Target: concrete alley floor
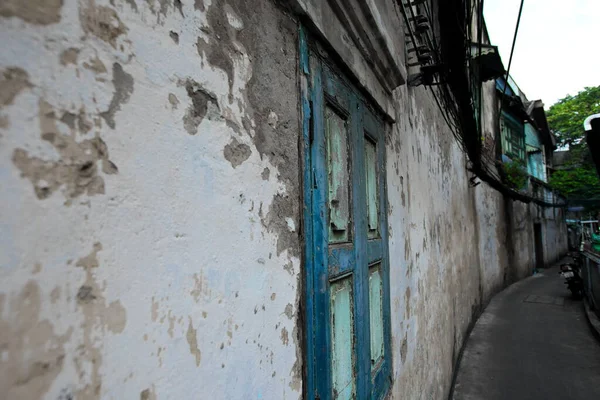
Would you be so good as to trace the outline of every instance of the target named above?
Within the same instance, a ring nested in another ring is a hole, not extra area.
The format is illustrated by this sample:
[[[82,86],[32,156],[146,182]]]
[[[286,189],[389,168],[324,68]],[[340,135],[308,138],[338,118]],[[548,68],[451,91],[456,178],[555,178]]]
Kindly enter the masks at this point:
[[[513,285],[494,297],[476,324],[467,342],[459,368],[452,399],[457,400],[569,400],[600,399],[600,344],[593,335],[585,315],[581,301],[572,300],[563,279],[558,273],[557,266]]]

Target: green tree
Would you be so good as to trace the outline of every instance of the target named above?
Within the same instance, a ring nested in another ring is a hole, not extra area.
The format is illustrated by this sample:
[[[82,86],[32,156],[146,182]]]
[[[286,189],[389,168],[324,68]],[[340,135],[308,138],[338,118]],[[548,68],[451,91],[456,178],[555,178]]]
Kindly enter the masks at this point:
[[[552,175],[549,182],[552,187],[571,200],[587,200],[598,199],[600,202],[600,182],[596,170],[579,166],[574,166],[568,169],[555,171]]]
[[[574,96],[567,96],[556,103],[546,113],[550,129],[556,137],[558,146],[569,146],[569,156],[564,169],[554,172],[550,178],[550,185],[571,200],[575,199],[582,200],[600,199],[600,182],[588,148],[584,139],[585,132],[583,126],[584,119],[591,115],[600,112],[600,86],[596,87],[588,87]]]
[[[596,87],[587,87],[576,95],[572,96],[568,95],[550,107],[547,113],[547,118],[550,128],[556,136],[558,145],[562,146],[576,144],[582,140],[584,134],[583,123],[588,116],[600,112],[600,86]]]

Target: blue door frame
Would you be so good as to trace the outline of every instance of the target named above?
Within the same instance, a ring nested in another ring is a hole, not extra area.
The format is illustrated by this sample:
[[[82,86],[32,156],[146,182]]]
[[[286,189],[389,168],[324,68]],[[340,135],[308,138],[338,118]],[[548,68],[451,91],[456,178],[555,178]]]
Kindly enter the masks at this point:
[[[305,293],[305,398],[322,400],[334,398],[332,382],[332,349],[330,288],[332,283],[351,277],[353,314],[352,324],[354,340],[347,346],[352,346],[355,395],[358,399],[380,399],[385,395],[391,384],[391,365],[388,238],[385,174],[385,148],[384,125],[362,96],[315,49],[316,43],[310,41],[305,28],[300,26],[300,80],[301,92],[304,201],[305,269],[304,283]],[[327,140],[325,133],[325,110],[326,106],[346,118],[348,133],[350,165],[349,197],[351,213],[349,229],[352,239],[348,243],[332,244],[329,238],[329,225]],[[374,266],[379,269],[382,282],[382,303],[383,357],[376,362],[371,360],[371,335],[369,301],[370,270]],[[376,237],[368,237],[367,185],[365,175],[365,145],[367,141],[374,143],[377,164],[376,177],[378,232]]]

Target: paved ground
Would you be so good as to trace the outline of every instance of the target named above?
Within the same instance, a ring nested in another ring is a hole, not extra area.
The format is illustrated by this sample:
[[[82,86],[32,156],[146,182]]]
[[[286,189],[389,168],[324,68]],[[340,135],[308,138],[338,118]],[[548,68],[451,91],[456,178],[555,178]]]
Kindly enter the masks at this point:
[[[572,300],[556,267],[517,283],[495,296],[478,321],[467,343],[459,369],[453,395],[453,400],[600,400],[600,344],[592,334],[584,313],[581,301]]]

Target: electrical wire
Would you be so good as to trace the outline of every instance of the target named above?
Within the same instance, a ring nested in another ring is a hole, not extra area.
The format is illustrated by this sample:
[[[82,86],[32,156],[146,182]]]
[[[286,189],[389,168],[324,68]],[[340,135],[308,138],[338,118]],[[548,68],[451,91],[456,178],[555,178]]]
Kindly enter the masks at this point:
[[[515,46],[519,28],[524,4],[524,0],[521,0],[520,5],[519,11],[515,28],[511,49],[508,66],[506,73],[506,76],[504,86],[502,93],[502,101],[506,94],[506,90],[509,83],[510,73],[514,52]],[[503,100],[500,105],[500,111],[499,115],[501,115]]]
[[[527,203],[531,202],[547,207],[564,207],[566,203],[551,203],[532,195],[523,193],[507,185],[504,181],[497,166],[498,162],[494,153],[495,144],[483,151],[482,139],[483,125],[482,111],[483,85],[472,63],[478,62],[472,49],[475,43],[477,47],[476,56],[481,57],[483,42],[483,0],[473,2],[469,0],[444,0],[437,14],[438,20],[434,19],[432,0],[425,0],[417,3],[423,5],[417,12],[423,11],[430,22],[430,30],[414,30],[411,21],[418,21],[414,6],[418,4],[409,0],[397,0],[405,22],[408,36],[417,59],[421,54],[421,50],[424,46],[431,54],[431,59],[419,60],[422,65],[437,68],[437,81],[430,85],[424,84],[431,92],[442,117],[462,150],[468,157],[470,171],[493,188],[513,199]],[[510,68],[523,7],[522,0],[511,52]],[[477,17],[477,40],[473,41],[471,23]],[[435,21],[439,27],[439,41],[435,31]],[[473,100],[476,92],[480,97],[477,105]]]

